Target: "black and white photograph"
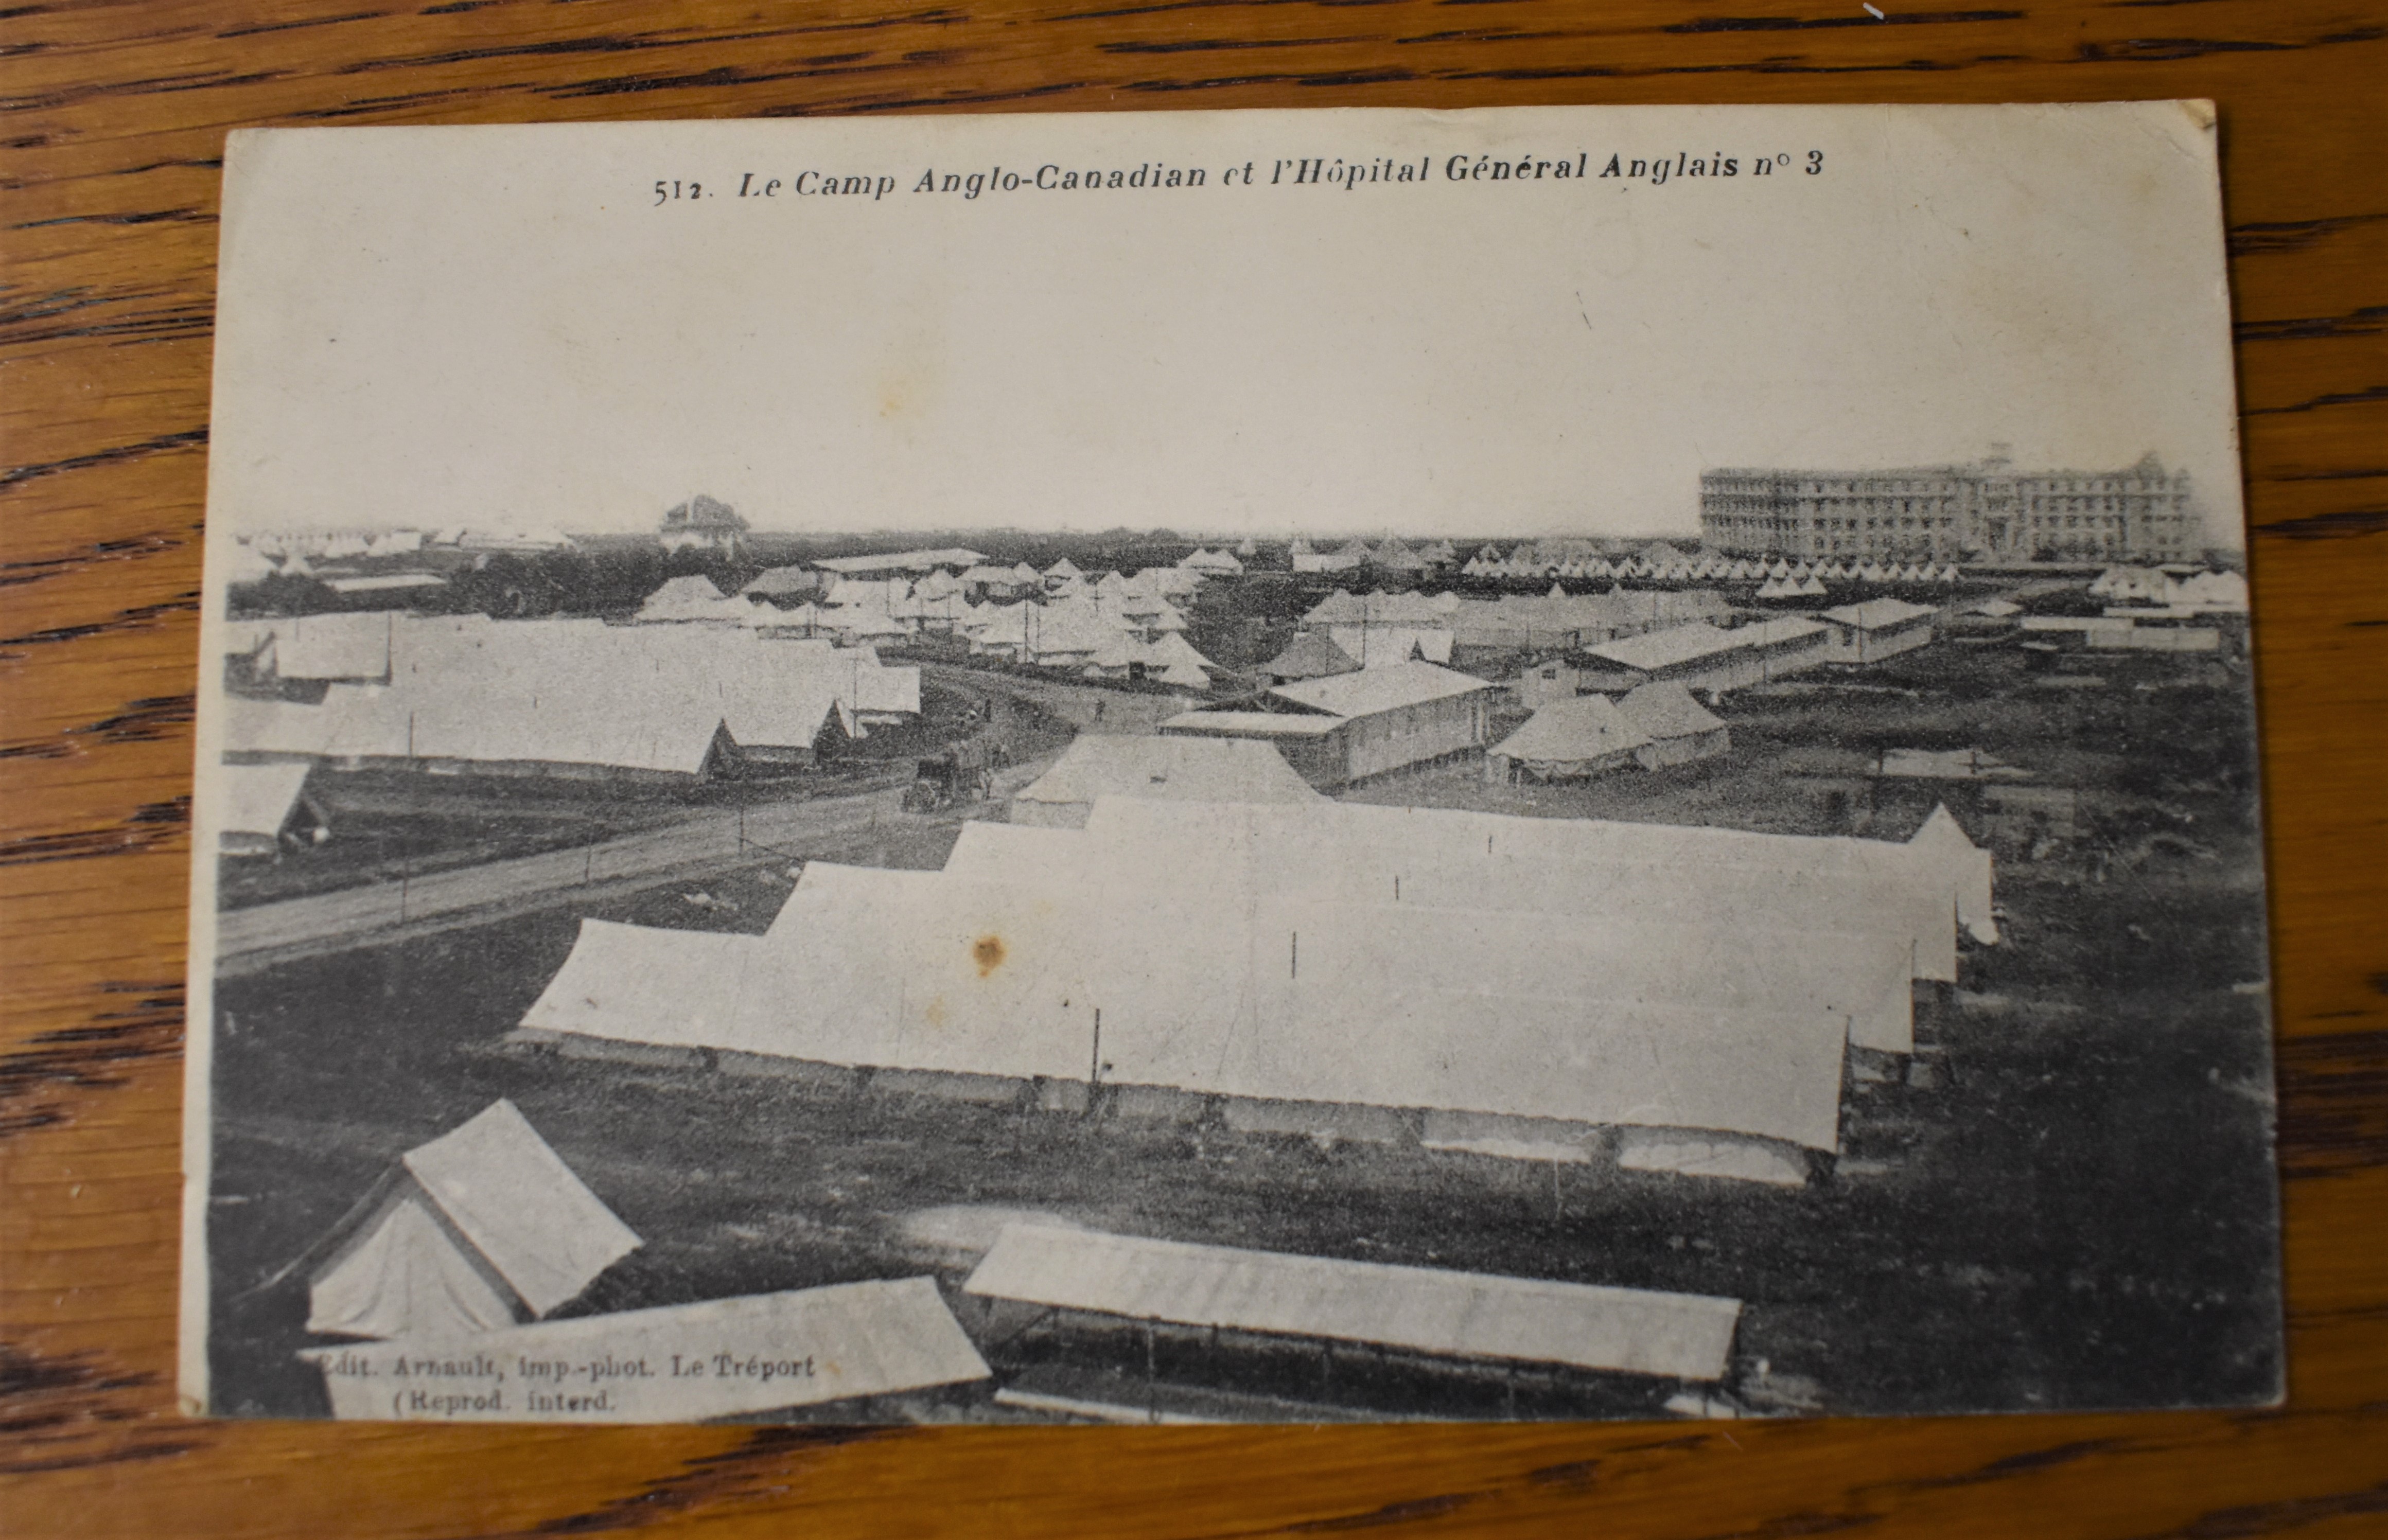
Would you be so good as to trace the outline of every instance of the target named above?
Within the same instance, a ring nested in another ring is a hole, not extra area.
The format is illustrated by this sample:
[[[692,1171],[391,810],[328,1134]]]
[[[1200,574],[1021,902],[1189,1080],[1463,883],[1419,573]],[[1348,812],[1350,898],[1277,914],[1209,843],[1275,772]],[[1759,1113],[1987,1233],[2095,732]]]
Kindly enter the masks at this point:
[[[2274,1405],[2284,1388],[2266,900],[2235,397],[2211,107],[2153,101],[2098,106],[1383,109],[236,132],[228,151],[207,520],[184,1168],[183,1401],[210,1416],[464,1421],[1111,1424],[1885,1416]]]

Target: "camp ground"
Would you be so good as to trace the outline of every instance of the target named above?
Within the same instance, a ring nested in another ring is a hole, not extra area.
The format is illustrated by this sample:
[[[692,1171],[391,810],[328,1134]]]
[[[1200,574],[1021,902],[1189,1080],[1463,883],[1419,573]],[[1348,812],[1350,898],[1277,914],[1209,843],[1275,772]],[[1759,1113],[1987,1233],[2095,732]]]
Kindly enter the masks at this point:
[[[491,1330],[310,1350],[303,1356],[322,1371],[335,1418],[435,1421],[680,1422],[743,1417],[982,1381],[990,1371],[928,1278],[863,1281],[591,1316]]]
[[[576,1299],[599,1274],[641,1245],[641,1240],[584,1185],[508,1100],[501,1100],[453,1130],[408,1152],[325,1237],[285,1271],[304,1270],[309,1289],[308,1332],[321,1335],[382,1339],[457,1337],[538,1319]]]
[[[1356,1261],[1151,1239],[1049,1225],[1016,1224],[1006,1227],[963,1286],[965,1293],[1012,1307],[990,1318],[989,1332],[1014,1341],[1033,1331],[1061,1332],[1075,1321],[1199,1335],[1214,1356],[1224,1340],[1308,1345],[1330,1371],[1337,1347],[1410,1357],[1444,1366],[1479,1365],[1648,1377],[1693,1385],[1712,1384],[1728,1376],[1741,1305],[1733,1299]],[[1084,1402],[1062,1409],[1108,1420],[1126,1420]]]
[[[2094,1099],[2100,1065],[2216,1028],[2212,1006],[2159,1032],[2125,983],[2066,973],[2077,932],[2124,976],[2144,960],[2102,916],[2131,886],[2080,862],[2117,802],[2077,778],[2078,745],[2000,715],[2001,692],[2037,699],[2015,626],[1975,647],[1939,634],[1989,583],[1854,636],[1740,612],[1772,570],[1554,596],[1551,578],[1361,580],[1274,571],[1267,543],[1191,583],[1090,555],[836,573],[794,551],[622,586],[605,614],[246,616],[228,626],[221,738],[241,780],[220,870],[277,895],[474,819],[524,814],[523,860],[555,877],[522,911],[427,936],[361,935],[393,960],[383,998],[334,993],[339,953],[218,976],[231,1055],[273,1052],[361,1110],[304,1174],[265,1138],[289,1113],[245,1090],[219,1220],[225,1404],[362,1418],[1186,1422],[1447,1417],[1696,1417],[1945,1406],[1939,1382],[2001,1405],[2001,1343],[2051,1328],[2009,1295],[2038,1287],[2016,1193],[2044,1203],[2039,1086]],[[905,789],[926,762],[998,732],[1017,750],[980,798],[922,807]],[[1591,649],[1689,644],[1711,628],[1734,645],[1631,671]],[[608,877],[611,846],[637,838],[680,852],[667,875]],[[631,828],[594,852],[537,847],[548,818]],[[2176,660],[2147,657],[2128,708],[2177,709]],[[2097,1170],[2075,1167],[2074,1232],[2112,1249],[2129,1233],[2089,1227]],[[2120,1120],[2112,1105],[2058,1137],[2103,1152]],[[248,1234],[293,1183],[312,1184],[311,1213]],[[2064,602],[2011,582],[2018,613],[2077,624]],[[1401,642],[1434,631],[1456,639],[1449,668]],[[705,1376],[651,1371],[705,1338]],[[2064,810],[2015,834],[2010,798]],[[400,899],[446,891],[419,866]],[[1172,682],[1184,648],[1211,683]]]

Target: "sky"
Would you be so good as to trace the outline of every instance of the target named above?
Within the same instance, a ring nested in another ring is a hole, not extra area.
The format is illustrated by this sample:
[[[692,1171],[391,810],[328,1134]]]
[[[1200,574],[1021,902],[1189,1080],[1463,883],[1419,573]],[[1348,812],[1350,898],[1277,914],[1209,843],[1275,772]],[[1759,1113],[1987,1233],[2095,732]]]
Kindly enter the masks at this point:
[[[1167,528],[1214,535],[1693,533],[1701,469],[1747,465],[1861,469],[1978,459],[2002,441],[2019,467],[2121,468],[2149,452],[2191,472],[2217,545],[2241,542],[2234,408],[2211,133],[2192,108],[2134,103],[2096,107],[1574,108],[1066,115],[493,128],[272,130],[236,135],[228,163],[210,509],[218,530],[464,525],[601,532],[653,528],[667,506],[705,491],[767,529]],[[915,191],[976,173],[1124,170],[1202,168],[1202,187]],[[802,195],[825,172],[868,181],[877,196]],[[1349,165],[1421,168],[1424,179],[1343,181]],[[1493,158],[1542,168],[1525,180],[1472,175]],[[1338,180],[1293,182],[1313,157]]]

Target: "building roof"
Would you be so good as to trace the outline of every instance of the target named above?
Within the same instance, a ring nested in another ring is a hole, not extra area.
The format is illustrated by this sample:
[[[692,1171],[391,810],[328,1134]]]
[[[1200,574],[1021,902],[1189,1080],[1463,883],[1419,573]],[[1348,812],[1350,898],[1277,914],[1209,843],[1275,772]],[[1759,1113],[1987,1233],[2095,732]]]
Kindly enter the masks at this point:
[[[1702,472],[1702,478],[1755,478],[1783,481],[1817,480],[1876,481],[1899,478],[1915,479],[1948,478],[1978,479],[2008,478],[2026,482],[2047,479],[2165,478],[2169,474],[2153,450],[2129,467],[2104,470],[2066,468],[2017,470],[2001,455],[1976,461],[1848,469],[1843,468],[1721,467]]]
[[[1618,703],[1622,715],[1653,741],[1701,735],[1726,726],[1721,720],[1697,703],[1679,681],[1651,681],[1628,691]]]
[[[1826,627],[1818,622],[1795,615],[1759,620],[1728,633],[1745,647],[1766,647],[1782,645],[1824,635]]]
[[[1599,644],[1587,650],[1595,656],[1634,670],[1647,671],[1667,667],[1734,650],[1745,643],[1734,635],[1702,621]]]
[[[1364,716],[1499,688],[1488,681],[1424,662],[1408,662],[1394,665],[1306,680],[1275,688],[1270,694],[1293,703],[1345,718]]]
[[[1542,1363],[1710,1382],[1725,1375],[1741,1306],[1735,1300],[1160,1241],[1045,1225],[1009,1224],[963,1287],[970,1294],[1136,1319],[1380,1344],[1432,1354]]]
[[[1902,625],[1936,614],[1935,608],[1884,596],[1855,604],[1840,606],[1822,612],[1822,618],[1861,629],[1874,630]]]
[[[1198,734],[1270,738],[1302,738],[1326,736],[1343,726],[1343,719],[1323,714],[1227,710],[1197,710],[1172,716],[1160,724],[1162,734]]]
[[[417,572],[353,576],[334,576],[321,579],[324,587],[336,593],[344,595],[365,592],[409,590],[446,586],[448,579],[437,574]]]
[[[1077,737],[1051,769],[1016,795],[1022,802],[1089,805],[1097,797],[1107,795],[1216,802],[1316,802],[1322,800],[1270,744],[1248,738],[1095,734]]]
[[[508,1100],[500,1099],[465,1124],[404,1155],[402,1164],[446,1216],[537,1314],[543,1315],[578,1296],[599,1273],[643,1243],[570,1169]]]
[[[1491,751],[1492,754],[1537,764],[1591,764],[1646,746],[1652,740],[1604,696],[1594,694],[1553,701],[1542,706],[1516,732]]]
[[[1635,670],[1649,672],[1742,650],[1782,645],[1823,634],[1823,625],[1794,615],[1759,621],[1726,631],[1703,621],[1600,644],[1585,650],[1595,657]]]

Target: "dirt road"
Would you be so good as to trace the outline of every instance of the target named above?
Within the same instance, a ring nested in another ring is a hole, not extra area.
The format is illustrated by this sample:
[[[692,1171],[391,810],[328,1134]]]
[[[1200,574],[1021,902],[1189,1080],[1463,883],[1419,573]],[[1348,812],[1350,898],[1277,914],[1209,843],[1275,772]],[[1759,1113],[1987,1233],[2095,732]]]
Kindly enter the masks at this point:
[[[1049,758],[1010,767],[998,776],[995,798],[926,817],[902,812],[900,787],[766,807],[720,810],[591,845],[433,873],[414,877],[229,911],[219,915],[216,946],[219,976],[236,976],[291,959],[474,925],[562,903],[594,904],[657,884],[759,863],[803,861],[870,835],[871,830],[999,815],[1010,794],[1047,767]]]

